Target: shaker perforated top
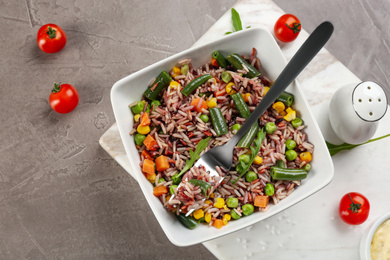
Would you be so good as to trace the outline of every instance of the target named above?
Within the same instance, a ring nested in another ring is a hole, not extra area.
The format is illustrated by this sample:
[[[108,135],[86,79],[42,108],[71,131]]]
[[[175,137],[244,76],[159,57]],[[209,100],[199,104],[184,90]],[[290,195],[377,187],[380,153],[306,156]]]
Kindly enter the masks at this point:
[[[353,106],[355,111],[359,117],[366,121],[372,122],[381,119],[385,114],[387,110],[388,103],[386,95],[383,89],[377,84],[373,82],[369,81],[365,81],[356,86],[353,92],[352,96]]]

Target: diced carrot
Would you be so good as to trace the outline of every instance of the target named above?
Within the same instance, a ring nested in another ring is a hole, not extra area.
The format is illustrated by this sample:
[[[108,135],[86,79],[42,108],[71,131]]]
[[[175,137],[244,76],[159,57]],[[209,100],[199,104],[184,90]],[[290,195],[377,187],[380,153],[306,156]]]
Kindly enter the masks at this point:
[[[155,159],[156,167],[157,171],[162,171],[160,172],[167,170],[169,168],[169,164],[168,157],[163,155],[160,156]]]
[[[141,154],[141,156],[142,156],[146,159],[154,160],[153,159],[153,158],[149,153],[147,150],[143,150]]]
[[[162,186],[158,186],[154,187],[153,191],[153,195],[157,197],[161,196],[162,195],[167,193],[168,192],[168,188],[166,186],[160,185]]]
[[[207,109],[208,108],[207,104],[203,99],[199,98],[196,98],[191,101],[191,105],[195,107],[191,110],[195,110],[197,112],[202,112],[203,109]]]
[[[143,143],[146,147],[147,149],[152,151],[157,149],[158,148],[158,144],[156,140],[150,135],[147,135],[147,136],[143,142]]]
[[[218,229],[222,228],[224,226],[223,222],[224,221],[220,219],[216,219],[213,223],[212,225]]]
[[[219,64],[217,60],[216,59],[212,57],[211,59],[211,63],[214,67],[219,68]]]
[[[151,122],[149,117],[148,113],[145,112],[141,117],[140,125],[142,126],[146,126],[150,125]]]
[[[146,175],[151,175],[155,174],[155,166],[153,161],[149,159],[145,159],[143,163],[142,170]]]
[[[263,208],[267,207],[269,200],[269,196],[261,195],[259,195],[255,197],[254,204],[255,206]]]
[[[210,132],[206,131],[204,131],[204,134],[208,136],[212,136],[212,134]]]

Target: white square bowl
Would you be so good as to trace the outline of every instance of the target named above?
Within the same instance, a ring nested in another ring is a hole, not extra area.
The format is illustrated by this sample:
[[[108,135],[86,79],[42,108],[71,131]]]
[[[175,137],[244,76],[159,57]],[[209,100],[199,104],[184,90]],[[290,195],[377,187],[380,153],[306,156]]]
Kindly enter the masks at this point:
[[[253,28],[234,33],[223,37],[223,39],[184,51],[158,62],[120,80],[113,85],[111,92],[111,100],[116,120],[124,146],[135,176],[150,207],[165,233],[172,243],[178,246],[189,246],[222,236],[254,224],[284,210],[318,191],[332,181],[334,171],[332,161],[322,135],[308,104],[297,82],[292,83],[286,90],[295,96],[295,107],[307,126],[304,130],[309,140],[315,147],[311,170],[308,176],[292,194],[275,205],[270,205],[268,212],[258,212],[235,221],[231,221],[221,229],[200,225],[192,230],[188,229],[181,224],[173,214],[164,208],[158,198],[153,195],[153,186],[144,176],[139,165],[140,159],[133,137],[129,135],[133,125],[133,116],[127,104],[140,100],[149,83],[163,70],[170,71],[177,62],[184,58],[192,58],[192,65],[196,68],[209,61],[213,51],[218,50],[223,53],[236,53],[250,55],[253,47],[257,49],[257,54],[268,77],[272,80],[276,79],[287,63],[279,47],[273,37],[268,31],[257,28]]]

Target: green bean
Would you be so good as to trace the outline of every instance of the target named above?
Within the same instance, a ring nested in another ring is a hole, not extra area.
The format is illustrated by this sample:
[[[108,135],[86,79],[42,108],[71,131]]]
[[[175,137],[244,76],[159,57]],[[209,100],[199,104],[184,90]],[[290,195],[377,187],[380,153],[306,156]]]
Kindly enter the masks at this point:
[[[274,122],[267,122],[265,126],[265,130],[267,134],[273,134],[276,130],[276,126]]]
[[[181,91],[182,94],[186,96],[190,95],[194,90],[206,82],[213,77],[209,74],[205,74],[196,78],[187,84]]]
[[[227,62],[224,56],[218,51],[214,51],[212,54],[212,57],[217,60],[218,63],[220,67],[225,68],[226,68],[227,64]]]
[[[157,97],[165,87],[167,87],[172,80],[173,80],[169,73],[164,70],[163,70],[158,76],[152,85],[144,92],[144,96],[150,100],[155,100]]]
[[[293,104],[294,100],[294,96],[291,94],[286,92],[282,92],[282,93],[276,100],[276,101],[280,101],[281,102],[287,107],[289,107]]]
[[[273,185],[274,184],[269,183],[268,182],[264,188],[264,191],[267,196],[273,196],[274,194],[275,189]]]
[[[242,117],[246,119],[250,116],[251,113],[247,105],[243,99],[241,95],[241,93],[236,93],[232,95],[231,96],[231,97],[233,100],[235,106],[241,116]]]
[[[294,150],[287,150],[285,153],[286,158],[288,161],[292,161],[296,159],[297,155],[297,152]]]
[[[233,197],[229,197],[226,201],[226,205],[230,208],[237,208],[239,204],[239,202],[237,198]]]
[[[248,131],[240,140],[237,145],[237,147],[244,148],[244,147],[247,148],[251,145],[254,139],[259,131],[259,126],[257,122],[255,122]]]
[[[248,203],[248,204],[243,205],[242,208],[243,214],[246,216],[251,215],[254,211],[254,207],[253,205]]]
[[[290,139],[289,139],[285,141],[286,148],[287,150],[291,150],[295,148],[296,146],[296,142],[294,140]]]
[[[177,217],[184,226],[190,229],[194,229],[195,228],[199,225],[199,221],[195,220],[193,217],[189,216],[185,216],[185,214],[180,214],[175,216],[177,216]]]
[[[291,180],[289,181],[296,180],[301,180],[306,178],[307,176],[307,172],[303,169],[279,168],[281,167],[272,166],[270,169],[270,173],[272,178],[275,180]]]
[[[231,65],[237,70],[241,70],[244,68],[244,64],[248,71],[244,76],[249,78],[253,78],[261,75],[262,74],[258,71],[243,58],[238,54],[234,53],[232,54],[231,54],[226,58]]]
[[[212,122],[213,127],[217,135],[220,136],[225,134],[228,132],[228,128],[224,117],[223,116],[221,111],[220,108],[216,107],[209,109],[210,114]]]

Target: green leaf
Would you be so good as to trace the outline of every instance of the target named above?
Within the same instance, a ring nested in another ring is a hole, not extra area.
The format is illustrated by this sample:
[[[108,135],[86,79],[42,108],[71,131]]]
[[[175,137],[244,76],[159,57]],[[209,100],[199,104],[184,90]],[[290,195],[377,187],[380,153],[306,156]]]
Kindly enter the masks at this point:
[[[206,148],[211,137],[207,137],[209,138],[203,139],[197,144],[195,151],[194,152],[191,148],[189,151],[190,155],[190,159],[188,159],[186,160],[186,164],[182,170],[178,175],[180,176],[184,173],[188,171],[193,165],[196,160],[198,160],[200,153]]]
[[[352,144],[344,143],[337,145],[326,142],[326,144],[330,153],[331,157],[332,156],[344,150],[350,150],[358,146],[370,143],[390,136],[390,134],[387,134],[387,135],[380,137],[372,139],[364,143],[360,144]]]
[[[195,186],[199,186],[202,192],[206,197],[207,195],[207,191],[210,187],[211,189],[211,184],[209,184],[209,183],[202,180],[196,179],[192,179],[188,181],[190,183],[194,185]]]
[[[238,173],[240,173],[239,177],[231,182],[233,184],[235,184],[238,180],[240,178],[247,172],[249,168],[252,164],[256,156],[259,152],[261,147],[261,145],[266,136],[266,134],[264,130],[264,128],[263,127],[257,135],[257,139],[254,142],[255,146],[251,146],[250,148],[252,153],[251,152],[251,157],[249,162],[247,165],[245,162],[241,161],[240,163],[241,167],[239,167]]]
[[[235,31],[239,31],[243,29],[242,26],[242,25],[239,13],[233,8],[231,9],[232,19],[233,26],[235,30]]]

